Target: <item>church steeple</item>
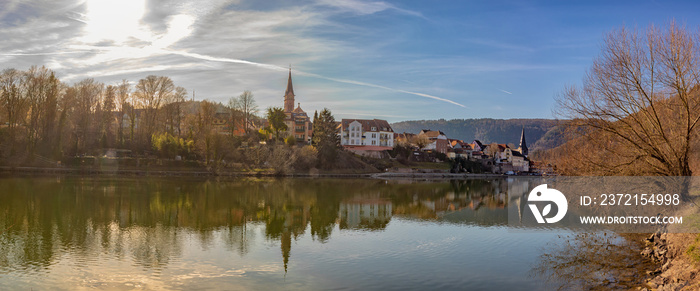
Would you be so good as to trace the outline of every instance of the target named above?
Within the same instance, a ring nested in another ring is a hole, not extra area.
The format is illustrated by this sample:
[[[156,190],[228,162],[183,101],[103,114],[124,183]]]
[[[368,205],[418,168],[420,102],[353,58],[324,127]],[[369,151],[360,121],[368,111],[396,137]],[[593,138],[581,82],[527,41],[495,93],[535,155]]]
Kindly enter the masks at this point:
[[[528,155],[528,150],[524,134],[524,125],[521,132],[521,134],[519,148],[520,153],[524,156],[527,157]]]
[[[289,74],[287,88],[285,92],[284,109],[285,112],[292,112],[294,109],[294,97],[295,97],[293,89],[291,73],[291,67],[290,65]]]

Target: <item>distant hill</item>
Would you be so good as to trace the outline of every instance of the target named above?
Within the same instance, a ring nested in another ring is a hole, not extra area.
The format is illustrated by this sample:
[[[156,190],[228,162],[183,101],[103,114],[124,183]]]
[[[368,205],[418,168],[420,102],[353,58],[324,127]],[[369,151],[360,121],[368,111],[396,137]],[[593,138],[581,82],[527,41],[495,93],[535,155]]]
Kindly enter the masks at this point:
[[[518,145],[520,137],[521,130],[524,126],[526,140],[531,151],[539,149],[545,149],[555,147],[562,143],[561,134],[561,129],[557,127],[558,121],[550,119],[489,119],[484,119],[423,120],[413,121],[404,121],[391,124],[394,132],[400,133],[404,132],[413,133],[417,133],[424,129],[439,130],[445,133],[448,138],[459,139],[469,142],[477,139],[485,143],[491,143],[493,142]]]

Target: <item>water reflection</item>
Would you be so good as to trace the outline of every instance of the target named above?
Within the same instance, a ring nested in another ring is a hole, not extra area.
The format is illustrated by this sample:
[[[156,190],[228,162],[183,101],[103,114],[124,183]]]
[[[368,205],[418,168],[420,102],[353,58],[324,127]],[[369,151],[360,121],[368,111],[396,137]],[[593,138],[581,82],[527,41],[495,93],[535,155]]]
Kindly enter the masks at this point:
[[[223,231],[225,243],[230,250],[244,256],[249,251],[255,233],[248,230],[250,223],[264,223],[265,237],[281,243],[284,264],[287,268],[292,241],[309,231],[313,239],[322,243],[328,240],[335,229],[374,231],[383,230],[394,216],[482,225],[505,225],[507,221],[509,183],[504,180],[474,180],[433,183],[369,180],[309,180],[301,179],[269,180],[247,179],[231,181],[166,179],[92,178],[61,177],[57,178],[5,178],[0,182],[0,237],[0,270],[19,268],[39,269],[52,264],[61,253],[67,250],[85,260],[90,260],[93,252],[103,252],[119,258],[131,257],[136,264],[146,268],[160,268],[182,253],[182,243],[177,234],[183,230],[195,231],[202,245],[212,244],[214,231]]]
[[[585,289],[590,290],[628,290],[641,286],[646,275],[646,271],[656,269],[652,262],[645,260],[638,255],[643,234],[627,234],[621,235],[603,232],[582,232],[564,236],[560,239],[547,245],[544,252],[532,270],[533,274],[544,279],[559,290]]]
[[[0,275],[12,280],[0,280],[0,287],[35,288],[44,289],[57,282],[36,283],[35,280],[64,280],[67,275],[80,281],[80,286],[90,288],[127,289],[150,282],[146,289],[186,289],[207,286],[217,289],[264,289],[261,285],[276,289],[286,286],[295,289],[336,288],[340,285],[356,287],[360,280],[370,288],[394,276],[393,286],[483,289],[520,287],[537,290],[538,281],[528,279],[527,270],[538,255],[526,252],[553,235],[511,236],[504,226],[508,225],[508,208],[523,208],[519,201],[533,180],[488,179],[432,182],[340,179],[260,179],[208,180],[203,179],[74,177],[42,178],[0,178]],[[368,270],[375,268],[376,277],[370,280]],[[502,280],[501,276],[513,276],[518,279]],[[365,245],[364,238],[376,239]],[[50,273],[50,279],[41,277]]]

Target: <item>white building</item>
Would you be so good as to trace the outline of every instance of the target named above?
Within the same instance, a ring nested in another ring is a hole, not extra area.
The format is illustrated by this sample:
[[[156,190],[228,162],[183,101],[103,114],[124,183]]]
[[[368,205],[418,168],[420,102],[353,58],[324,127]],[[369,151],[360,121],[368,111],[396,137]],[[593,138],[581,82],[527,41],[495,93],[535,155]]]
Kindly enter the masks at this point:
[[[346,146],[368,146],[393,148],[394,144],[394,131],[386,120],[372,119],[374,120],[350,119],[342,119],[342,120],[339,126],[339,132],[341,139],[341,145]]]

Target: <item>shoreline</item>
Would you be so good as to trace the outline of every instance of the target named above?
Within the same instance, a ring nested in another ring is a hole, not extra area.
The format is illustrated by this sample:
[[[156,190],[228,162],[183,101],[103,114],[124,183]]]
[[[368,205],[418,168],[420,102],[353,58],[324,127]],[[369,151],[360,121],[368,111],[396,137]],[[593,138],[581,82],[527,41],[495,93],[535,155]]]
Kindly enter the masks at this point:
[[[432,180],[443,179],[451,180],[456,179],[493,178],[519,177],[521,176],[510,176],[499,174],[482,173],[482,174],[467,173],[401,172],[349,173],[318,172],[314,173],[288,173],[282,174],[267,172],[237,171],[220,171],[194,170],[173,170],[151,169],[117,169],[107,168],[103,169],[73,168],[20,167],[0,166],[0,173],[7,174],[49,174],[84,175],[153,176],[160,177],[167,176],[190,177],[284,177],[293,178],[297,177],[312,178],[363,178],[386,179],[399,179],[403,178],[418,179],[428,179]]]

